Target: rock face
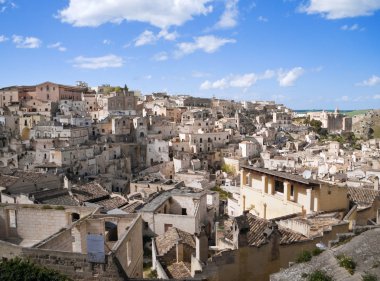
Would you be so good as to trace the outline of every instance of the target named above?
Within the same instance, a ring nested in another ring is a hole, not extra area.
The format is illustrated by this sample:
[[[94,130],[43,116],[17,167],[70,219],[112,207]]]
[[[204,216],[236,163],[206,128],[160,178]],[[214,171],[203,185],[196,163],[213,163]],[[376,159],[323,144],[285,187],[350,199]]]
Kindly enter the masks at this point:
[[[346,280],[349,281],[358,281],[362,280],[362,276],[367,273],[380,277],[380,228],[375,228],[377,229],[369,230],[353,238],[353,239],[346,243],[337,247],[326,250],[318,256],[314,257],[310,262],[298,264],[291,267],[278,273],[272,274],[270,278],[271,281],[284,281],[288,280],[297,281],[304,281],[306,280],[305,276],[317,270],[324,271],[336,281]],[[336,256],[344,255],[353,259],[356,264],[355,272],[352,276],[346,269],[340,266]]]
[[[353,118],[353,131],[357,137],[361,137],[362,138],[367,139],[371,137],[375,137],[375,138],[380,136],[380,110],[370,110],[364,114],[358,115]]]

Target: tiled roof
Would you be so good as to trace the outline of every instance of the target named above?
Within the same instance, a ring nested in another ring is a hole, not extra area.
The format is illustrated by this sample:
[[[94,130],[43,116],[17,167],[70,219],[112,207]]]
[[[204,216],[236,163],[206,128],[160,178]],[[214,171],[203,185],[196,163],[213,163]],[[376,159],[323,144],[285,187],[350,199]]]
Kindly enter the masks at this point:
[[[258,247],[266,243],[266,239],[264,233],[269,227],[270,229],[271,222],[265,219],[260,218],[249,213],[247,216],[247,220],[249,225],[248,240],[249,245]],[[289,244],[300,241],[307,240],[308,238],[298,233],[284,227],[278,226],[278,230],[281,236],[280,240],[280,244]],[[227,234],[226,238],[232,241],[233,235],[232,231]]]
[[[81,202],[92,201],[96,201],[96,199],[101,199],[104,197],[108,196],[109,194],[99,183],[95,182],[91,182],[86,184],[72,188],[72,192],[75,197]]]
[[[170,227],[165,233],[155,238],[155,241],[157,249],[158,255],[162,256],[163,255],[168,252],[171,248],[175,246],[177,241],[180,240],[185,244],[195,249],[195,240],[194,236],[189,233],[185,232],[174,227]]]
[[[54,198],[45,199],[40,201],[41,204],[61,205],[64,206],[79,206],[79,203],[73,199],[69,194],[65,195]]]
[[[34,197],[35,201],[36,201],[41,204],[63,205],[70,206],[77,206],[80,204],[68,193],[70,192],[66,189],[53,189],[49,190],[45,190],[36,192],[30,194],[30,196]]]
[[[355,203],[359,205],[359,207],[371,206],[376,198],[380,199],[380,191],[377,191],[373,189],[357,187],[348,187],[348,191],[349,199]]]
[[[99,201],[96,202],[96,204],[101,205],[107,211],[114,209],[119,208],[127,204],[128,202],[127,200],[120,197],[114,197],[112,198],[106,199]]]
[[[16,181],[17,183],[18,178],[16,177],[10,176],[8,175],[0,174],[0,186],[3,187],[7,187],[15,183]]]
[[[166,268],[167,271],[169,276],[167,277],[171,278],[176,279],[181,279],[191,277],[191,274],[190,269],[191,265],[188,263],[181,262],[177,262],[170,265]]]
[[[143,205],[143,203],[139,201],[134,201],[136,202],[133,202],[123,207],[122,206],[122,210],[128,213],[133,213]]]

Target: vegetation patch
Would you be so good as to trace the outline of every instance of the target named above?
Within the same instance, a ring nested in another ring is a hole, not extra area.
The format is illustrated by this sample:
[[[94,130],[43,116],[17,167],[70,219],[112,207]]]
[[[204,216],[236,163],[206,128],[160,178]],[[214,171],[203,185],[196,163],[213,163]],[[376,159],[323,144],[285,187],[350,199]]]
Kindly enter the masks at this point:
[[[375,275],[367,273],[363,275],[362,276],[362,280],[365,281],[377,281],[378,279]]]
[[[299,263],[307,262],[311,260],[312,259],[312,255],[310,251],[305,251],[307,250],[300,252],[296,259],[296,262]]]
[[[323,250],[319,248],[314,248],[312,251],[312,255],[315,256],[317,256],[323,252]]]
[[[224,164],[223,164],[221,168],[222,171],[230,175],[234,175],[236,174],[236,170],[235,169],[232,165]]]
[[[56,206],[55,209],[58,210],[65,210],[65,207],[63,206]]]
[[[329,276],[326,272],[319,270],[317,270],[308,275],[307,280],[308,281],[333,281],[333,278]]]
[[[338,259],[339,263],[340,266],[344,268],[352,275],[354,274],[356,266],[356,264],[351,257],[349,257],[344,255],[340,255],[336,257]]]
[[[49,205],[44,205],[43,204],[42,209],[54,209]]]
[[[12,280],[17,281],[37,281],[70,281],[71,279],[64,275],[56,271],[35,264],[27,260],[23,260],[19,258],[8,260],[4,260],[0,262],[0,281]]]
[[[231,193],[226,191],[222,189],[218,186],[216,186],[210,190],[215,191],[219,193],[219,196],[221,200],[227,200],[228,198],[232,198],[232,194]]]

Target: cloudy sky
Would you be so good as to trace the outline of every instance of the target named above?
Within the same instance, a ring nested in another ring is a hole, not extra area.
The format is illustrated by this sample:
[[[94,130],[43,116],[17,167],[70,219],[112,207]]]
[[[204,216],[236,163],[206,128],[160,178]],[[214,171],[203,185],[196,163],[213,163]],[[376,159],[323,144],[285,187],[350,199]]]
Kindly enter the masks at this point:
[[[337,106],[342,109],[380,108],[380,0],[57,0],[41,1],[19,0],[0,0],[0,86],[36,84],[47,80],[64,84],[74,84],[79,79],[93,86],[102,84],[127,85],[146,94],[156,91],[165,91],[171,94],[190,94],[195,96],[228,98],[239,100],[275,100],[296,109],[331,109]]]

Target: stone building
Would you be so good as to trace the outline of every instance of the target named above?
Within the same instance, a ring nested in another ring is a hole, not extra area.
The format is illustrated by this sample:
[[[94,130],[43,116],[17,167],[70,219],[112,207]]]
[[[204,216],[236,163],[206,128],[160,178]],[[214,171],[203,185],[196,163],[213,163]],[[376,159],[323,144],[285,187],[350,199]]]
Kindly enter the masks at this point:
[[[202,225],[207,225],[207,198],[205,192],[197,192],[189,188],[182,188],[163,192],[146,204],[143,208],[139,210],[145,223],[144,233],[147,235],[159,235],[164,233],[172,226],[192,234],[199,233]]]
[[[329,132],[335,133],[344,132],[351,132],[352,130],[352,118],[347,116],[344,114],[340,113],[338,109],[337,110],[336,108],[334,112],[328,112],[324,111],[320,112],[309,112],[306,114],[310,117],[311,121],[312,119],[323,122],[322,123],[322,128],[326,128]]]
[[[252,213],[260,217],[268,219],[284,216],[296,213],[301,213],[310,214],[314,212],[341,210],[348,210],[349,205],[346,187],[328,184],[312,179],[307,179],[301,176],[283,172],[275,171],[249,166],[243,166],[241,172],[241,207],[243,211],[248,210]]]
[[[0,205],[0,258],[9,258],[19,257],[28,259],[36,263],[58,271],[66,275],[73,280],[118,280],[122,281],[131,278],[142,278],[143,261],[142,238],[142,221],[140,216],[136,214],[114,215],[99,214],[96,208],[67,206],[10,204]]]

